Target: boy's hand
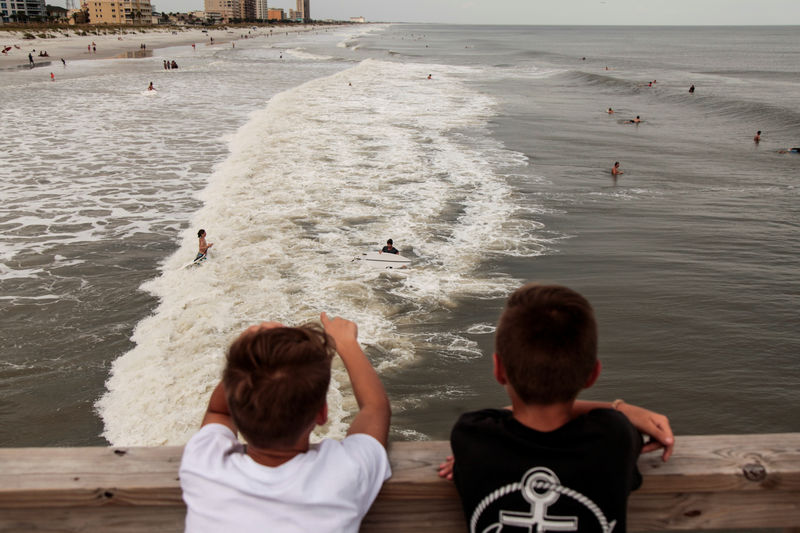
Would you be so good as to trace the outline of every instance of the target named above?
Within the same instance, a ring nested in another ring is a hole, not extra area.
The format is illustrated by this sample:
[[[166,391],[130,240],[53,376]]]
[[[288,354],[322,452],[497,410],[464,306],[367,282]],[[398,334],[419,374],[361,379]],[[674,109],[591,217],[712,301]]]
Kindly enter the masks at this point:
[[[322,311],[320,318],[325,331],[332,337],[337,344],[357,340],[358,330],[357,325],[353,322],[340,317],[334,317],[333,319],[329,319],[326,313]]]
[[[454,456],[448,456],[445,461],[440,464],[438,468],[438,473],[439,477],[452,481],[453,480]]]
[[[650,437],[650,440],[643,446],[642,453],[648,453],[663,448],[662,460],[667,461],[674,451],[674,436],[667,417],[658,413],[633,405],[626,403],[622,403],[616,408],[626,416],[636,429]]]

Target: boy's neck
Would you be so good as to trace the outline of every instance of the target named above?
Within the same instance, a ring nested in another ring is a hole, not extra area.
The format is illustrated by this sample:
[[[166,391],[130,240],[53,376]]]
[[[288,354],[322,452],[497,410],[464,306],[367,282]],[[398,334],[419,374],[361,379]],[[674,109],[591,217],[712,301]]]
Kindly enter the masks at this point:
[[[517,398],[512,398],[512,406],[511,408],[514,418],[522,424],[532,429],[543,432],[548,432],[556,430],[572,420],[573,416],[572,412],[573,408],[574,400],[566,402],[544,405],[536,405],[526,404]]]
[[[246,447],[247,455],[257,463],[267,466],[276,467],[281,465],[289,461],[299,454],[307,452],[309,447],[306,440],[305,447],[280,449],[276,448],[259,448],[249,445]]]
[[[307,432],[302,435],[295,443],[287,447],[277,447],[261,448],[247,444],[246,451],[247,455],[257,463],[265,466],[276,467],[281,465],[289,461],[300,454],[308,452],[310,444],[309,437],[314,426],[312,425]]]

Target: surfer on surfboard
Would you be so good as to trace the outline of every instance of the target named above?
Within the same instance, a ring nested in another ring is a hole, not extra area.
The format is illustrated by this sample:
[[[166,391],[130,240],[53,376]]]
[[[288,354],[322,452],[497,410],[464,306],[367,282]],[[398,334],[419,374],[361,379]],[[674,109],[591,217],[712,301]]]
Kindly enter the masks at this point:
[[[380,253],[384,253],[399,254],[399,250],[393,247],[393,240],[388,238],[386,246],[383,247]]]
[[[206,256],[209,248],[213,246],[213,243],[206,243],[206,232],[204,229],[200,229],[197,234],[199,239],[199,248],[198,253],[194,260],[195,262]]]

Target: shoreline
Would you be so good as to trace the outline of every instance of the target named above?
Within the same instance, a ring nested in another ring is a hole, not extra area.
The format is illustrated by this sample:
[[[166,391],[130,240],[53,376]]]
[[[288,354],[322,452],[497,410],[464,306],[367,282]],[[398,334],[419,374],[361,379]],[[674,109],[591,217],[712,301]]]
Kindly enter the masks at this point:
[[[312,31],[320,29],[323,25],[299,26],[284,26],[268,27],[262,26],[234,28],[208,29],[206,34],[200,29],[153,28],[137,31],[133,26],[130,33],[121,34],[83,35],[72,33],[68,36],[53,38],[45,38],[23,39],[24,31],[16,31],[0,32],[0,49],[11,47],[6,54],[0,54],[0,71],[14,71],[54,65],[60,66],[62,58],[67,61],[153,57],[155,50],[184,45],[211,46],[242,40],[242,35],[246,35],[250,38],[266,38],[283,34]],[[48,57],[38,57],[39,51],[47,51]],[[34,65],[29,65],[28,53],[33,55]],[[94,42],[97,52],[88,51]],[[143,43],[147,48],[140,48]]]

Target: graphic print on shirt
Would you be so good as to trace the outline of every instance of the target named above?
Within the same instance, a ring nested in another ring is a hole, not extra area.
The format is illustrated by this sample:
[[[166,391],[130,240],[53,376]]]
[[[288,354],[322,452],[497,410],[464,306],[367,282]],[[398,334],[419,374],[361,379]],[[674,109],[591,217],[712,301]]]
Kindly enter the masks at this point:
[[[477,533],[477,526],[482,514],[490,504],[507,495],[517,492],[531,505],[529,512],[503,510],[499,511],[498,521],[483,529],[481,533],[498,533],[506,526],[539,533],[562,531],[578,531],[578,518],[574,516],[553,516],[548,514],[548,507],[554,504],[562,497],[568,497],[588,508],[596,518],[604,533],[611,533],[616,525],[616,520],[609,523],[602,511],[592,500],[582,494],[561,485],[560,480],[553,471],[545,467],[533,467],[524,474],[521,482],[511,483],[492,492],[477,505],[470,520],[470,533]]]

